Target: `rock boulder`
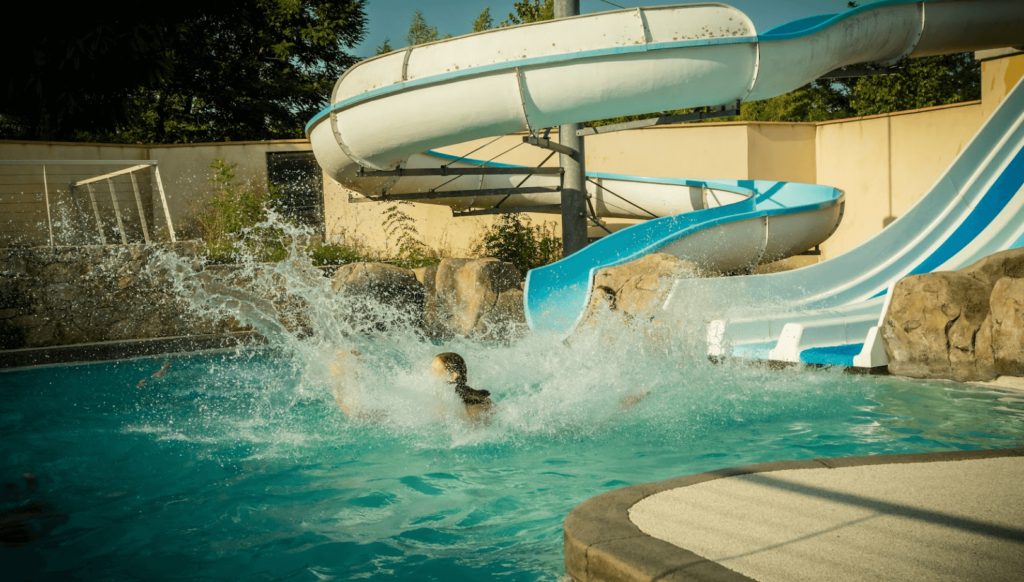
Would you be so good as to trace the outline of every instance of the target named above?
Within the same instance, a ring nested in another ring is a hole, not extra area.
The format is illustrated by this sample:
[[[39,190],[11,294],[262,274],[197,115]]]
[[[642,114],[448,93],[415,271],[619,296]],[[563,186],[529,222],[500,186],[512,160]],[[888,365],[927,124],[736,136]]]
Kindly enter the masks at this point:
[[[1003,278],[995,284],[990,299],[991,312],[989,320],[991,325],[991,350],[994,369],[997,374],[1011,376],[1024,376],[1024,278]]]
[[[586,319],[606,310],[617,311],[630,316],[638,316],[647,313],[664,301],[670,289],[671,282],[677,279],[700,277],[702,273],[696,264],[665,253],[652,253],[641,258],[624,264],[599,270],[595,277],[594,288]]]
[[[894,286],[892,299],[881,330],[890,358],[889,369],[891,373],[918,378],[946,378],[962,381],[981,381],[994,379],[986,368],[979,369],[976,358],[976,337],[989,312],[988,302],[990,289],[986,284],[966,274],[958,272],[939,272],[906,277]]]
[[[897,283],[880,331],[890,358],[889,371],[895,374],[921,378],[940,378],[961,381],[990,381],[1001,375],[1024,375],[1024,317],[1021,306],[1024,300],[1024,249],[1014,249],[993,254],[959,271],[910,276]]]
[[[337,270],[332,278],[332,289],[337,293],[342,293],[352,300],[351,308],[352,312],[351,325],[361,331],[376,329],[382,331],[394,324],[417,327],[421,324],[426,295],[424,285],[419,282],[413,271],[382,263],[369,263],[361,262],[344,265]]]
[[[424,271],[423,277],[427,298],[424,320],[424,327],[428,335],[441,338],[462,337],[491,341],[495,340],[508,341],[520,338],[527,332],[521,285],[522,275],[514,265],[487,258],[483,259],[443,259],[439,264]]]

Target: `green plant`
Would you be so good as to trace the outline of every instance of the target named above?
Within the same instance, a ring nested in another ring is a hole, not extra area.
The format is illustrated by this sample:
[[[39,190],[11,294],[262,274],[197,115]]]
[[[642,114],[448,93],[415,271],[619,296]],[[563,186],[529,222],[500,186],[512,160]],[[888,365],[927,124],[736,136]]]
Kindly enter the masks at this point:
[[[264,224],[269,217],[268,210],[272,208],[276,199],[274,188],[266,190],[240,186],[235,181],[237,164],[227,164],[223,159],[214,159],[209,166],[214,171],[209,181],[213,186],[214,194],[206,204],[206,208],[197,213],[197,221],[208,261],[222,263],[235,262],[241,250],[261,261],[282,261],[287,255],[284,232],[281,228]]]
[[[553,229],[546,223],[539,225],[530,224],[530,219],[519,213],[508,213],[501,216],[484,234],[481,241],[474,249],[476,253],[516,265],[524,277],[529,270],[549,264],[562,258],[562,239],[555,235]]]
[[[409,201],[399,201],[385,209],[385,215],[383,225],[388,242],[388,250],[392,257],[388,262],[404,268],[417,268],[431,265],[440,262],[438,258],[431,256],[428,248],[419,238],[418,230],[415,225],[415,221],[409,214],[405,212],[404,207],[411,206]]]
[[[334,243],[319,243],[308,247],[308,253],[313,264],[317,266],[330,265],[341,265],[356,262],[372,260],[357,249],[347,246]]]

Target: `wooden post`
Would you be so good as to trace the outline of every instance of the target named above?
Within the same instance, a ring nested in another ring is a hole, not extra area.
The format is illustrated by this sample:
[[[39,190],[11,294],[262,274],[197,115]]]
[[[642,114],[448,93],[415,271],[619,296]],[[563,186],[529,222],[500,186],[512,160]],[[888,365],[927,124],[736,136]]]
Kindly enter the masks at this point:
[[[136,179],[133,172],[128,174],[131,179],[139,214],[145,242],[147,245],[151,244],[142,202]]]
[[[49,231],[49,245],[54,246],[52,223],[50,208],[49,204],[48,189],[46,167],[44,164],[42,167],[43,171],[44,189],[44,198],[46,207],[47,219]]]
[[[124,229],[121,215],[112,182],[110,178],[106,179],[114,208],[116,219],[122,242],[122,244],[126,245],[128,244],[126,234]]]
[[[86,184],[89,194],[92,206],[97,223],[97,227],[101,244],[105,246],[107,243],[103,229],[103,225],[95,196],[90,184]]]
[[[583,138],[576,135],[576,131],[582,128],[581,124],[566,124],[559,127],[559,143],[575,151],[574,155],[560,154],[560,164],[564,170],[561,194],[563,256],[568,256],[584,248],[587,244],[586,207],[587,198],[584,142]],[[579,0],[554,0],[554,18],[562,18],[579,15]]]

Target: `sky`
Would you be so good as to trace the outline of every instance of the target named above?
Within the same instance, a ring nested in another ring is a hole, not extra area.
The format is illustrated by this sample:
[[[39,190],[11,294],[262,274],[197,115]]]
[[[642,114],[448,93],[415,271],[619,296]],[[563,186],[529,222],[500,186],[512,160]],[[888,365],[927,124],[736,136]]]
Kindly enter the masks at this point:
[[[355,52],[358,57],[368,57],[375,54],[375,49],[388,37],[394,49],[406,46],[405,37],[412,17],[417,8],[422,11],[427,22],[439,29],[439,33],[457,36],[471,32],[473,21],[485,7],[490,7],[495,24],[507,18],[508,13],[513,10],[514,0],[368,0],[367,14],[369,19],[368,34]],[[727,0],[726,3],[740,9],[750,17],[758,31],[763,31],[782,23],[812,15],[840,12],[847,9],[847,0]],[[582,14],[618,9],[602,0],[580,0]],[[628,8],[676,3],[669,0],[610,0],[616,4]]]

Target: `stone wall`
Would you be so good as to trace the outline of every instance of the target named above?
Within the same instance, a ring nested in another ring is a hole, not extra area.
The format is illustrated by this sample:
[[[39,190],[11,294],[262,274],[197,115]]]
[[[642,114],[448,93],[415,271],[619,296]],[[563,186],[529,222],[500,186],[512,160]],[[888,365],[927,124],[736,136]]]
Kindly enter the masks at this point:
[[[171,250],[182,256],[198,256],[197,243],[185,242],[172,245],[156,245],[45,247],[0,249],[0,349],[10,349],[55,346],[105,341],[116,341],[210,334],[238,330],[233,321],[214,321],[191,316],[186,306],[173,295],[168,280],[154,277],[145,266],[154,253]]]
[[[997,252],[959,271],[939,272],[910,276],[899,281],[892,291],[892,298],[880,330],[890,360],[889,371],[894,374],[918,378],[932,378],[962,381],[990,381],[1002,375],[1024,376],[1024,248]]]

